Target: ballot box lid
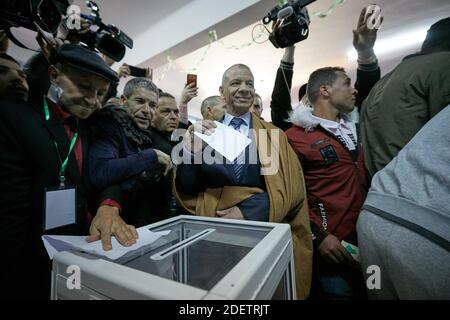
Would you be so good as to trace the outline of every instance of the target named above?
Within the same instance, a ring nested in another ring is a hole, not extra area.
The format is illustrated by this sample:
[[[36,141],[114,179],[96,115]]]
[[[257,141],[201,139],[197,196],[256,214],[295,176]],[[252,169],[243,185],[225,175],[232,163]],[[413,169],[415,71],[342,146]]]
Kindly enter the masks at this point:
[[[119,263],[125,266],[205,290],[210,290],[254,248],[259,244],[273,228],[268,226],[248,225],[237,223],[224,223],[216,219],[209,221],[191,219],[187,217],[157,225],[150,226],[151,231],[162,231],[171,230],[168,235],[160,238],[157,242],[146,248],[121,259]]]
[[[80,293],[67,290],[65,284],[67,278],[66,271],[69,265],[78,265],[82,272],[81,279],[83,288],[113,299],[138,299],[142,298],[161,299],[249,299],[270,297],[284,276],[291,289],[291,296],[295,297],[295,275],[293,267],[293,248],[290,228],[289,224],[283,224],[190,216],[179,216],[146,226],[152,232],[171,231],[154,242],[131,252],[116,260],[112,260],[84,253],[74,252],[63,252],[56,255],[53,262],[53,297],[66,297],[78,298]]]

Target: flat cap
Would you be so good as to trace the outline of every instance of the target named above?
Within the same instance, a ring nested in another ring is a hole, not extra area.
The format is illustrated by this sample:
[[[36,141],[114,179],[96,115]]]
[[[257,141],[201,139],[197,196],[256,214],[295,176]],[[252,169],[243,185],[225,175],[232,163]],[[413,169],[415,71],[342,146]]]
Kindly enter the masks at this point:
[[[112,70],[105,62],[102,58],[93,51],[87,48],[74,44],[63,44],[57,51],[55,57],[55,63],[59,62],[60,63],[69,65],[77,69],[93,74],[97,75],[105,79],[114,83],[118,83],[119,79],[115,71]]]

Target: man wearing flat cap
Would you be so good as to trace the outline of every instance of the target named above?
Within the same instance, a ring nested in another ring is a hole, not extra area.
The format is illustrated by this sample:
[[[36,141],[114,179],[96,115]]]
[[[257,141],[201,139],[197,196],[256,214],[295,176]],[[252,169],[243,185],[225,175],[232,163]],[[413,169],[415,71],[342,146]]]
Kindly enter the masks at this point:
[[[77,45],[65,44],[59,48],[48,70],[51,84],[48,94],[42,97],[40,105],[29,106],[24,103],[3,101],[0,103],[0,240],[3,246],[0,270],[0,278],[2,285],[2,294],[8,298],[49,299],[51,278],[50,279],[51,262],[40,239],[43,234],[74,235],[92,235],[86,240],[91,241],[101,240],[105,250],[111,249],[111,236],[115,236],[119,242],[126,246],[135,243],[137,236],[135,228],[126,224],[119,215],[121,199],[119,188],[112,187],[102,193],[98,203],[91,202],[93,193],[89,185],[87,162],[89,143],[89,124],[88,119],[93,112],[100,108],[99,98],[108,90],[110,82],[118,82],[117,75],[104,62],[99,56],[92,51]]]

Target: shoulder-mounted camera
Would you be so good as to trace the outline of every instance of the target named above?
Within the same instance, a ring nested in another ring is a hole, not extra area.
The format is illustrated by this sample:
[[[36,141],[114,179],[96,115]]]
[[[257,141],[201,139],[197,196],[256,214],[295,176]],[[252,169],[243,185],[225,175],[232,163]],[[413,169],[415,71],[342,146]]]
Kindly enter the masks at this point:
[[[67,11],[70,5],[68,0],[2,0],[0,3],[0,30],[4,29],[9,38],[17,45],[24,48],[27,48],[11,34],[10,28],[15,27],[21,27],[41,33],[50,33],[55,37],[61,23],[66,24],[67,18],[74,19],[74,17],[66,17]],[[116,61],[121,61],[126,52],[126,47],[132,49],[133,45],[133,40],[118,28],[113,25],[103,23],[99,13],[99,8],[95,2],[91,1],[87,1],[87,6],[92,10],[90,15],[80,14],[75,17],[81,24],[83,20],[89,22],[91,26],[88,32],[78,35],[79,40],[92,49],[96,49],[107,56]],[[77,29],[68,31],[75,32]]]

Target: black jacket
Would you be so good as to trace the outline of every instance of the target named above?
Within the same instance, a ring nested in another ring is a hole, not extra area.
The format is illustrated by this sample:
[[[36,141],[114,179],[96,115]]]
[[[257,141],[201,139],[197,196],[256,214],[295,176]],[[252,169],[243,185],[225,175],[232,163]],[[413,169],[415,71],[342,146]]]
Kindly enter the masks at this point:
[[[106,106],[94,116],[95,123],[92,128],[93,134],[93,142],[89,157],[91,172],[90,176],[92,184],[101,190],[115,184],[120,185],[124,198],[123,215],[128,223],[140,227],[174,216],[176,211],[171,210],[173,202],[171,177],[164,177],[162,169],[154,149],[158,149],[170,155],[172,147],[170,140],[153,132],[139,129],[124,108],[116,106]]]
[[[0,241],[4,244],[2,252],[2,261],[0,268],[0,277],[2,285],[2,295],[6,294],[12,298],[49,298],[51,263],[42,243],[44,202],[44,188],[58,187],[60,163],[54,142],[58,143],[61,154],[68,154],[69,141],[63,125],[50,108],[50,120],[46,121],[43,114],[24,103],[0,101]],[[67,185],[77,186],[77,225],[53,230],[52,234],[81,235],[88,233],[87,211],[94,215],[99,204],[94,202],[88,177],[87,156],[89,145],[89,134],[87,121],[80,121],[78,129],[83,148],[83,174],[80,174],[74,152],[70,156],[66,172]],[[120,203],[122,202],[119,188],[113,187],[104,192],[100,197],[101,201],[108,198]]]
[[[162,178],[161,183],[161,188],[157,190],[154,190],[154,194],[160,199],[165,199],[165,206],[161,208],[163,211],[160,215],[162,214],[162,217],[170,217],[188,213],[178,205],[173,192],[173,170],[168,175]],[[152,127],[151,130],[153,142],[153,148],[161,151],[171,156],[173,148],[177,145],[177,142],[171,141],[170,136]]]

